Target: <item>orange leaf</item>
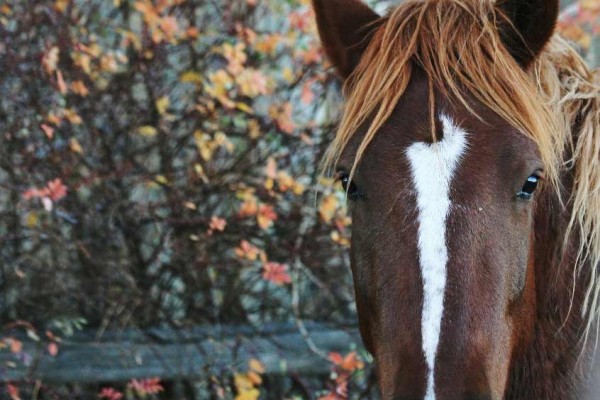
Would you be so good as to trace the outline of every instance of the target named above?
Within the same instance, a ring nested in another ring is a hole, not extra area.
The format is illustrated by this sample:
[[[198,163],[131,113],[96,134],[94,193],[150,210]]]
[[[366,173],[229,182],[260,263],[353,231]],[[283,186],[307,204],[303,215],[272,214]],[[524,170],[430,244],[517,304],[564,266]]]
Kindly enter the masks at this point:
[[[358,369],[364,368],[364,364],[358,357],[357,352],[350,352],[344,357],[339,353],[333,352],[329,354],[329,358],[332,363],[343,370],[348,372],[352,372]]]
[[[11,352],[16,354],[21,352],[23,348],[23,344],[22,342],[14,338],[10,340],[10,348]]]
[[[262,374],[265,372],[265,368],[263,364],[258,360],[253,358],[249,362],[249,368],[253,371],[257,373]]]
[[[312,90],[312,81],[311,81],[304,83],[302,90],[301,99],[302,103],[308,105],[312,103],[314,99],[314,94]]]
[[[244,259],[247,259],[253,261],[257,260],[259,253],[260,255],[260,250],[255,246],[245,240],[242,240],[239,246],[234,251],[237,257]]]
[[[59,70],[57,70],[57,85],[59,90],[61,94],[65,95],[66,94],[68,89],[66,84],[64,80],[62,72]]]
[[[213,216],[209,224],[209,228],[212,230],[219,231],[223,231],[225,228],[226,224],[227,224],[225,219],[219,217]]]
[[[85,97],[89,94],[89,90],[84,83],[80,80],[76,81],[71,83],[71,90],[75,93],[83,97]]]
[[[264,230],[268,229],[272,226],[274,221],[276,221],[278,217],[272,206],[264,204],[259,207],[257,217],[257,222],[260,228]]]

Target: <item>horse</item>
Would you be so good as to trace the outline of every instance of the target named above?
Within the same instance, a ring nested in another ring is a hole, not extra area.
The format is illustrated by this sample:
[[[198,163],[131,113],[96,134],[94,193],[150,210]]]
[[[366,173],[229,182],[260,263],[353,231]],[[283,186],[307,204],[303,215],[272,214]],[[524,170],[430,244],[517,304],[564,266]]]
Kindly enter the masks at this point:
[[[578,52],[554,32],[559,13],[559,0],[407,0],[381,16],[359,0],[311,0],[324,53],[343,82],[344,111],[324,162],[325,170],[336,174],[344,188],[352,221],[350,256],[360,332],[365,348],[373,355],[379,390],[383,399],[600,399],[595,354],[600,307],[600,72],[587,66]]]

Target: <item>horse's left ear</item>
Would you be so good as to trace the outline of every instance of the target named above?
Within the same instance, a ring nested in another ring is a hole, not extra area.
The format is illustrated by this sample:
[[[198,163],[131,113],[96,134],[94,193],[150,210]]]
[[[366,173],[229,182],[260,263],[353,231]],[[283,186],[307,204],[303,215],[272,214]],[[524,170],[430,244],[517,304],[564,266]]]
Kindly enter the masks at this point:
[[[559,0],[497,0],[497,6],[510,20],[513,26],[504,26],[501,30],[501,36],[504,43],[508,50],[523,68],[527,68],[536,58],[541,52],[552,36],[554,32],[559,12]]]
[[[374,23],[379,20],[380,16],[359,0],[312,0],[320,37],[326,53],[329,59],[343,78],[348,78],[358,63],[369,42],[369,35],[374,27]]]

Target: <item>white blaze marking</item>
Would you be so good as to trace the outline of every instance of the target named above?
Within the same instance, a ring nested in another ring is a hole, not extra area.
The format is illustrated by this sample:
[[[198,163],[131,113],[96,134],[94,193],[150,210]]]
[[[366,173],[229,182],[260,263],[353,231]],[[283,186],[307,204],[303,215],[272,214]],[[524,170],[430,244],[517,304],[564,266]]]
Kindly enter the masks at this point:
[[[434,366],[440,335],[446,282],[448,253],[446,245],[446,221],[450,207],[449,191],[452,178],[463,153],[467,147],[466,132],[454,124],[449,117],[441,114],[444,136],[442,140],[433,144],[415,143],[408,148],[407,155],[410,162],[413,181],[417,194],[418,220],[418,241],[419,257],[424,288],[424,302],[422,314],[422,345],[429,371],[425,400],[435,400],[434,377]]]

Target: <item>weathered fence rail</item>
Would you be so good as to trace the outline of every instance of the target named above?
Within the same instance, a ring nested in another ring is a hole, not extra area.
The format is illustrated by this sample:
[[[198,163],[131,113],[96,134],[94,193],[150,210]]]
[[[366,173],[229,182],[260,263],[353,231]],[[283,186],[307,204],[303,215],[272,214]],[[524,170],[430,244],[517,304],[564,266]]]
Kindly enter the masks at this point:
[[[232,366],[244,371],[250,358],[259,359],[264,365],[268,374],[280,374],[292,371],[304,374],[315,374],[326,373],[330,366],[326,360],[310,350],[304,338],[293,324],[274,324],[259,329],[246,326],[238,327],[204,327],[182,330],[167,329],[129,330],[105,334],[99,339],[94,339],[95,332],[82,332],[64,340],[59,347],[59,354],[51,356],[44,345],[23,338],[24,346],[20,354],[11,353],[8,349],[0,351],[0,381],[18,381],[38,379],[48,382],[65,382],[74,383],[124,381],[134,378],[159,376],[165,379],[203,379],[211,375],[231,371]],[[329,326],[309,322],[307,326],[312,342],[326,353],[333,351],[345,352],[361,342],[355,325]]]

